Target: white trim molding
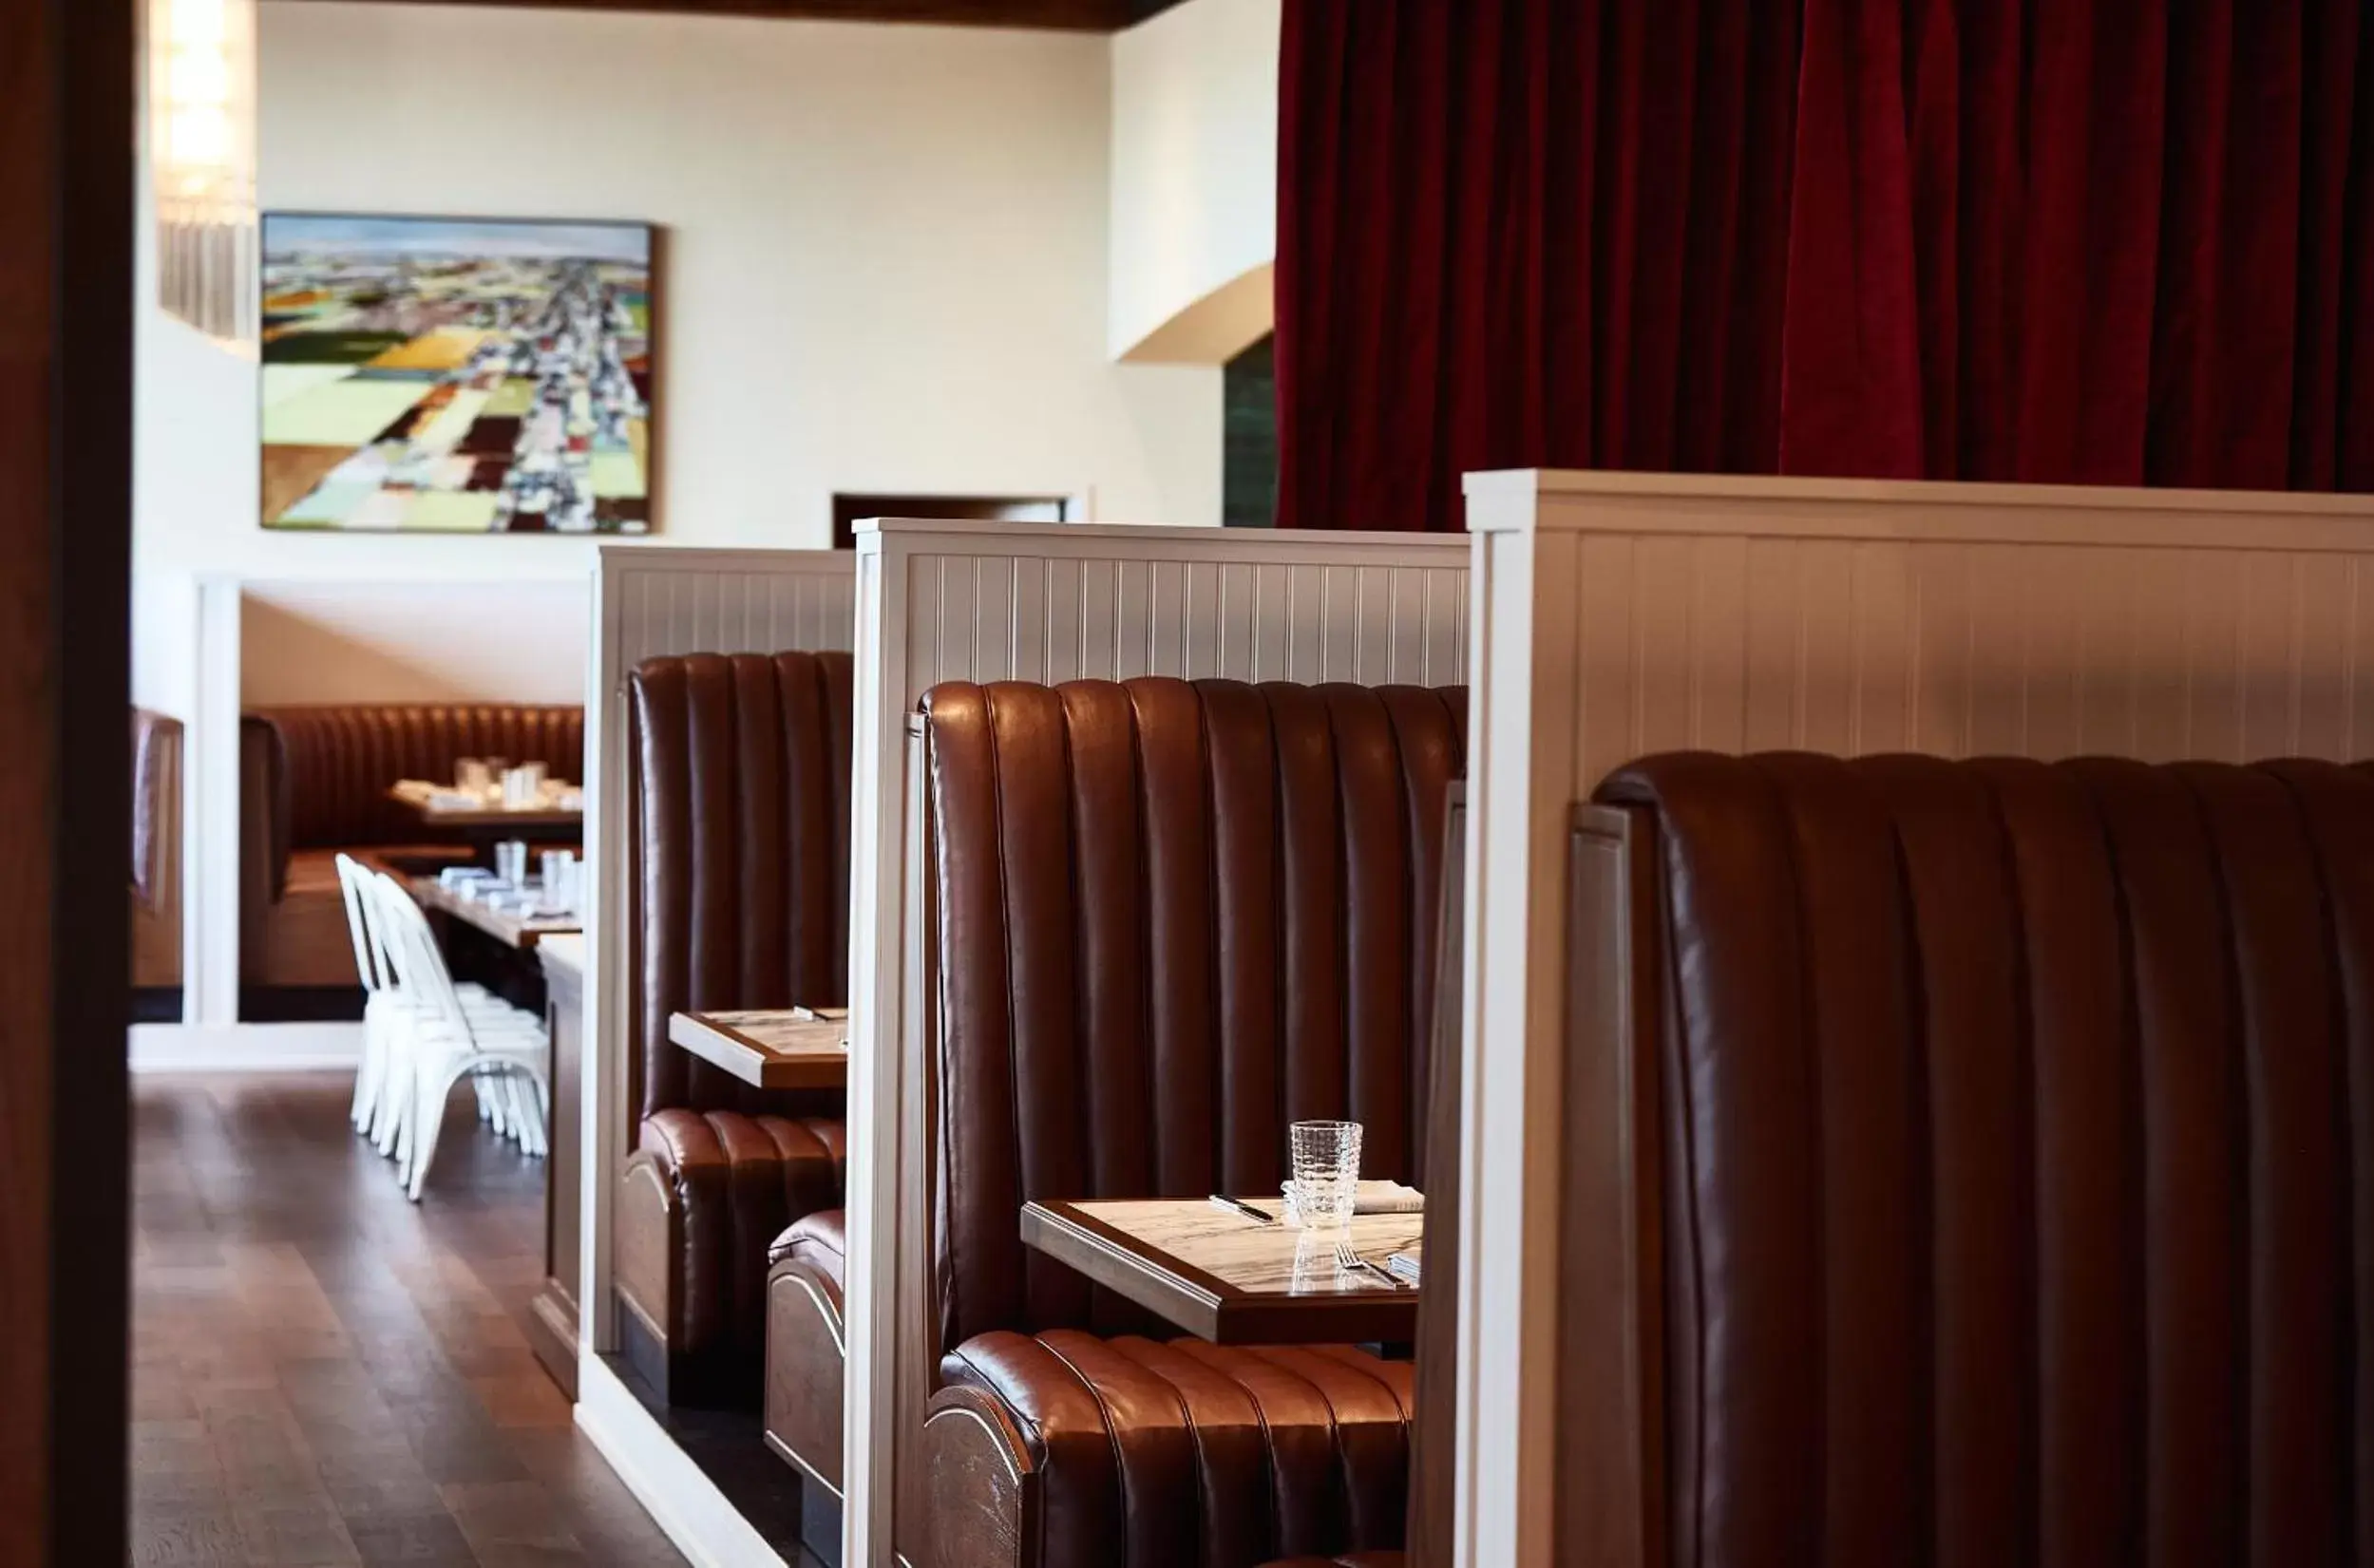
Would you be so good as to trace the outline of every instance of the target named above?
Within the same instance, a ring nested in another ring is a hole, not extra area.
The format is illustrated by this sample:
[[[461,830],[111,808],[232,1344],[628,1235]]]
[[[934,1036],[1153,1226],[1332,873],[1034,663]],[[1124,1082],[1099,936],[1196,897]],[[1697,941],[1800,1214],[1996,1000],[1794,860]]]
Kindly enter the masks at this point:
[[[206,576],[198,579],[195,709],[185,729],[184,805],[184,1021],[217,1030],[237,1027],[241,966],[241,759],[243,587],[237,577]]]
[[[234,1072],[354,1071],[360,1063],[363,1026],[358,1022],[263,1024],[135,1024],[128,1030],[128,1066],[136,1073],[188,1072],[221,1073]]]
[[[596,1352],[580,1353],[575,1422],[659,1528],[693,1568],[788,1568],[782,1556],[765,1540]]]
[[[1469,543],[1455,537],[1094,525],[1035,525],[891,520],[859,525],[851,940],[853,1033],[849,1113],[846,1442],[844,1561],[890,1568],[902,1488],[921,1484],[914,1449],[936,1368],[928,1277],[930,1210],[923,1115],[930,1092],[921,1040],[920,771],[910,766],[909,719],[925,690],[941,681],[1119,679],[1144,675],[1451,685],[1467,678]],[[929,1568],[924,1542],[902,1539],[899,1556]]]
[[[1468,890],[1458,1440],[1454,1460],[1459,1568],[1545,1568],[1567,1558],[1553,1537],[1557,1297],[1569,814],[1611,769],[1642,755],[1678,749],[2125,756],[2237,760],[2285,753],[2351,760],[2374,752],[2374,498],[1522,471],[1468,476],[1467,498],[1475,551]]]

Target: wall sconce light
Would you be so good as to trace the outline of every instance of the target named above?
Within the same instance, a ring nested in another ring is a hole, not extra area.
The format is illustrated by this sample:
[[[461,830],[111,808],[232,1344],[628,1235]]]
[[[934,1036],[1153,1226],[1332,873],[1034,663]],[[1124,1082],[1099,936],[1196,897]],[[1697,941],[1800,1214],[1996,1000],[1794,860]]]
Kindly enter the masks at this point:
[[[256,0],[149,0],[147,14],[147,129],[156,215],[160,304],[168,312],[228,347],[253,354],[258,342],[258,243],[256,183]]]

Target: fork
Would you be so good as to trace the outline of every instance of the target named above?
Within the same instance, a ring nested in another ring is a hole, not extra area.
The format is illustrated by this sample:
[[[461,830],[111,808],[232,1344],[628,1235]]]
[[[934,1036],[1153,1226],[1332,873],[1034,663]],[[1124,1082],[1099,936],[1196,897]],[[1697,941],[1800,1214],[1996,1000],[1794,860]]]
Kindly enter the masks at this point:
[[[1364,1272],[1382,1281],[1387,1287],[1397,1291],[1402,1288],[1400,1281],[1388,1272],[1363,1257],[1346,1242],[1340,1241],[1335,1245],[1335,1256],[1339,1268],[1346,1272]]]

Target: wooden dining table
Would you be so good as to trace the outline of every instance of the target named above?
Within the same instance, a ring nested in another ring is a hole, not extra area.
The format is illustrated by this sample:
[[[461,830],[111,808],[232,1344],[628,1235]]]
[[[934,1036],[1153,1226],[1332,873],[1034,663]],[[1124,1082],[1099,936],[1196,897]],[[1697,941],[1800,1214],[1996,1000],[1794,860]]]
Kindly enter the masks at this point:
[[[1342,1231],[1307,1230],[1282,1221],[1281,1200],[1246,1200],[1272,1219],[1266,1224],[1204,1199],[1031,1201],[1020,1209],[1021,1240],[1198,1337],[1217,1344],[1408,1343],[1415,1338],[1419,1289],[1338,1265],[1334,1248],[1339,1240],[1380,1268],[1393,1253],[1409,1250],[1423,1238],[1421,1213],[1357,1215]]]
[[[747,1083],[768,1089],[838,1088],[846,1086],[848,1024],[845,1009],[825,1017],[807,1010],[745,1010],[700,1012],[677,1011],[669,1018],[670,1042]]]
[[[511,839],[548,843],[582,841],[584,814],[582,805],[562,806],[548,801],[533,806],[508,807],[498,803],[474,803],[458,791],[417,780],[406,780],[389,786],[387,797],[417,815],[424,824],[438,833],[460,839],[484,853],[493,842]]]
[[[473,928],[506,947],[522,951],[534,949],[544,936],[582,932],[581,916],[530,916],[496,907],[482,898],[470,897],[466,888],[448,888],[436,877],[415,878],[410,886],[415,899],[425,909]]]

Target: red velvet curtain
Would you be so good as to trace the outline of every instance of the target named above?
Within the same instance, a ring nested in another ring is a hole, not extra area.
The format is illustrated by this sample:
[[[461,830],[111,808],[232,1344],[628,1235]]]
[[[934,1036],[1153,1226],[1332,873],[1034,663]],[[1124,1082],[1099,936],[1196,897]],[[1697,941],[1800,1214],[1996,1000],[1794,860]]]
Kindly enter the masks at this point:
[[[1282,524],[1456,529],[1460,472],[1529,465],[2303,489],[2374,490],[2374,20],[2365,0],[1286,0],[1282,58],[1277,342]]]

